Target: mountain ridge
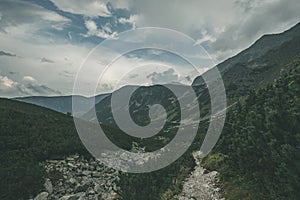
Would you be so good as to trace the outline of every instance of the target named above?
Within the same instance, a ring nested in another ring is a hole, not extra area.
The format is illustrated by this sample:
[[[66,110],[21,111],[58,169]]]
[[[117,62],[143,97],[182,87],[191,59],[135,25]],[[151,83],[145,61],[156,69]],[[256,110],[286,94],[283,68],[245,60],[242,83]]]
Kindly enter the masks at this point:
[[[300,22],[297,25],[288,30],[278,34],[264,35],[252,45],[235,56],[230,58],[216,66],[219,70],[222,76],[226,91],[229,100],[242,97],[247,94],[250,90],[255,89],[260,84],[264,85],[272,82],[275,78],[279,76],[282,70],[288,70],[289,68],[288,63],[299,56],[300,52]],[[193,80],[192,86],[201,88],[205,84],[201,75]]]
[[[57,96],[37,96],[21,97],[11,98],[14,100],[20,101],[40,106],[54,110],[58,112],[72,114],[72,98],[76,98],[80,101],[76,101],[82,103],[81,107],[85,108],[85,105],[89,105],[89,103],[95,99],[95,103],[97,103],[104,99],[108,94],[104,93],[105,94],[101,94],[94,96],[96,97],[87,97],[79,95],[75,95]],[[84,110],[79,107],[78,110],[80,113],[78,114],[84,114]]]

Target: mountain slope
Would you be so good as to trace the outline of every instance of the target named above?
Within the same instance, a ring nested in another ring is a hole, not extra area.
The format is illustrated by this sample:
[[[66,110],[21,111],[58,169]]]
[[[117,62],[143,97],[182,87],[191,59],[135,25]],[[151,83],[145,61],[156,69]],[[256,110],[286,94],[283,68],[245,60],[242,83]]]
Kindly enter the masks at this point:
[[[253,90],[264,88],[278,78],[283,71],[288,71],[295,66],[290,62],[300,55],[300,23],[292,29],[281,34],[264,36],[248,49],[242,52],[238,55],[217,66],[222,74],[226,90],[229,103],[237,101],[242,97],[245,98]],[[154,193],[157,194],[152,199],[160,199],[167,194],[168,198],[179,191],[182,186],[182,182],[193,165],[188,158],[192,151],[199,150],[208,121],[204,121],[198,131],[197,137],[188,152],[175,163],[164,169],[144,175],[127,175],[121,178],[121,182],[123,190],[122,195],[131,199],[147,199],[147,195]],[[150,87],[144,87],[132,96],[129,111],[133,119],[138,123],[142,124],[149,121],[148,114],[147,105],[154,103],[172,105],[166,101],[171,97],[159,86],[152,86]],[[207,89],[200,75],[194,82],[192,86],[198,95],[202,116],[209,112],[210,100]],[[99,121],[103,124],[107,124],[113,127],[117,127],[110,110],[110,95],[108,97],[96,105],[97,116]],[[165,140],[158,145],[155,139],[151,141],[140,140],[136,140],[142,146],[146,146],[146,150],[151,151],[151,147],[159,148],[169,142],[172,138],[173,131],[172,135],[163,134],[158,136],[166,136]],[[222,153],[216,152],[207,159],[207,167],[220,171],[219,161],[223,161],[225,159]],[[167,107],[168,114],[174,114],[170,121],[178,119],[178,112],[176,105],[172,108]],[[239,155],[240,146],[236,143],[236,148],[232,150]],[[236,192],[232,192],[230,187],[225,187],[226,192],[236,195]],[[222,172],[222,176],[226,176],[230,169],[225,168]],[[164,182],[160,177],[172,177],[171,181],[167,179]],[[236,162],[244,160],[239,156],[235,161],[233,156],[232,160]],[[187,169],[182,172],[175,172],[179,168]],[[235,199],[242,199],[248,196],[239,196]],[[228,130],[229,143],[232,135]],[[252,192],[248,187],[243,192]],[[162,189],[168,189],[167,193],[163,193]],[[247,182],[240,181],[240,186],[243,182],[247,186]],[[173,185],[165,185],[173,181]],[[147,186],[147,190],[143,186],[143,184]],[[236,172],[242,177],[243,174]],[[251,199],[261,199],[252,197]],[[225,124],[226,127],[231,124]],[[193,122],[188,125],[192,126]],[[129,141],[134,139],[128,138]],[[129,136],[121,132],[121,134]],[[151,144],[150,148],[147,144]],[[160,179],[160,183],[156,182]]]
[[[38,96],[34,96],[30,97],[22,97],[14,98],[14,100],[16,100],[24,102],[29,103],[47,108],[63,113],[72,113],[72,96],[56,96],[52,97]],[[74,98],[76,98],[81,102],[84,108],[84,105],[88,105],[90,101],[93,101],[93,98],[89,97],[89,98],[81,96],[74,96]],[[108,95],[106,94],[101,94],[96,96],[95,97],[95,101],[96,105],[98,103]],[[83,109],[81,114],[85,114]]]
[[[218,68],[222,75],[226,90],[227,95],[229,100],[241,97],[247,94],[251,90],[273,82],[280,74],[281,70],[287,70],[289,66],[286,65],[292,60],[296,58],[300,55],[300,23],[289,30],[279,34],[270,35],[266,35],[261,38],[250,47],[233,57],[216,66]],[[203,80],[201,76],[195,79],[192,85],[195,86],[203,85]]]
[[[44,160],[54,158],[62,158],[67,155],[76,153],[80,153],[84,155],[89,155],[83,146],[78,136],[71,117],[54,111],[26,103],[5,99],[0,99],[0,188],[0,199],[28,199],[30,195],[35,195],[43,187],[45,171],[38,163]]]
[[[239,103],[228,113],[228,117],[220,140],[217,146],[214,150],[204,161],[204,165],[212,170],[219,170],[224,186],[224,193],[228,199],[299,199],[300,195],[299,189],[300,185],[300,123],[300,57],[290,63],[291,70],[283,74],[274,83],[256,91],[251,92],[243,104]]]

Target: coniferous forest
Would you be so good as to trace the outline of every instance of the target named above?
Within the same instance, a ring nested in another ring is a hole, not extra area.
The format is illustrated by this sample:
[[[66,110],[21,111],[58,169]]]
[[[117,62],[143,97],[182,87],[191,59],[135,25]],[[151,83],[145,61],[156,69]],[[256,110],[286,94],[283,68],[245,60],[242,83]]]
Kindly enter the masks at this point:
[[[261,89],[252,92],[244,99],[236,104],[228,113],[227,120],[220,140],[215,150],[203,161],[204,165],[211,169],[215,169],[221,171],[221,177],[224,182],[224,188],[225,195],[230,199],[295,199],[299,198],[300,176],[300,91],[300,60],[298,59],[291,62],[292,68],[289,72],[283,72],[281,76],[272,83]]]

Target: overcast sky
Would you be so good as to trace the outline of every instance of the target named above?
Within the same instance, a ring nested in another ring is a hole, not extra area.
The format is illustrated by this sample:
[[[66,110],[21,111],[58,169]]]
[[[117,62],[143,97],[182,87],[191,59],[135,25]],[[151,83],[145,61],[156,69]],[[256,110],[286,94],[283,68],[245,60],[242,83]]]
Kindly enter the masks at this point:
[[[250,45],[265,33],[278,33],[288,29],[300,21],[300,5],[299,0],[178,0],[75,0],[0,0],[0,96],[7,97],[37,95],[66,95],[72,93],[74,78],[81,64],[91,50],[98,44],[104,40],[117,38],[124,31],[145,27],[163,27],[179,31],[193,38],[197,42],[194,44],[203,46],[216,63],[220,62],[236,54]],[[97,92],[101,93],[110,91],[115,88],[115,80],[119,78],[117,72],[123,70],[137,62],[146,63],[154,57],[166,64],[180,65],[184,68],[185,64],[173,58],[169,55],[148,50],[146,55],[139,53],[124,57],[105,80]],[[166,68],[160,68],[155,71],[144,72],[143,80],[150,84],[160,83],[164,80],[189,84],[195,75],[188,70],[183,70],[185,74],[181,78],[174,70]],[[126,76],[131,79],[138,77],[138,73],[133,73]],[[157,55],[165,55],[158,59]]]

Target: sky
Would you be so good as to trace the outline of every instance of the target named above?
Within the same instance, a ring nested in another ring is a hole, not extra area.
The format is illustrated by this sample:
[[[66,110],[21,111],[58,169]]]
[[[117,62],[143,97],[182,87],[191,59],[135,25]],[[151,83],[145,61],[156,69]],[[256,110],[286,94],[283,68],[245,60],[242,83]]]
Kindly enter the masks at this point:
[[[146,27],[160,27],[182,32],[195,40],[195,45],[199,45],[205,49],[215,64],[235,55],[252,44],[264,34],[278,33],[288,29],[300,21],[300,5],[299,0],[187,0],[78,0],[0,0],[0,97],[8,97],[42,95],[47,96],[72,94],[76,74],[92,49],[105,40],[117,40],[124,31],[131,31]],[[129,83],[125,81],[120,84],[120,79],[131,80],[147,85],[174,82],[182,84],[190,84],[195,76],[199,75],[191,71],[187,63],[178,59],[168,52],[160,52],[147,50],[134,52],[120,58],[105,76],[101,83],[97,88],[97,93],[107,93]],[[99,64],[99,60],[107,58],[105,53],[98,58],[94,58],[98,68],[105,69],[105,65]],[[177,66],[182,71],[178,72],[168,66]],[[93,75],[92,69],[86,75],[86,79]],[[209,68],[204,67],[198,70],[200,74]],[[132,71],[132,66],[137,66],[144,66],[144,70],[138,67]]]

